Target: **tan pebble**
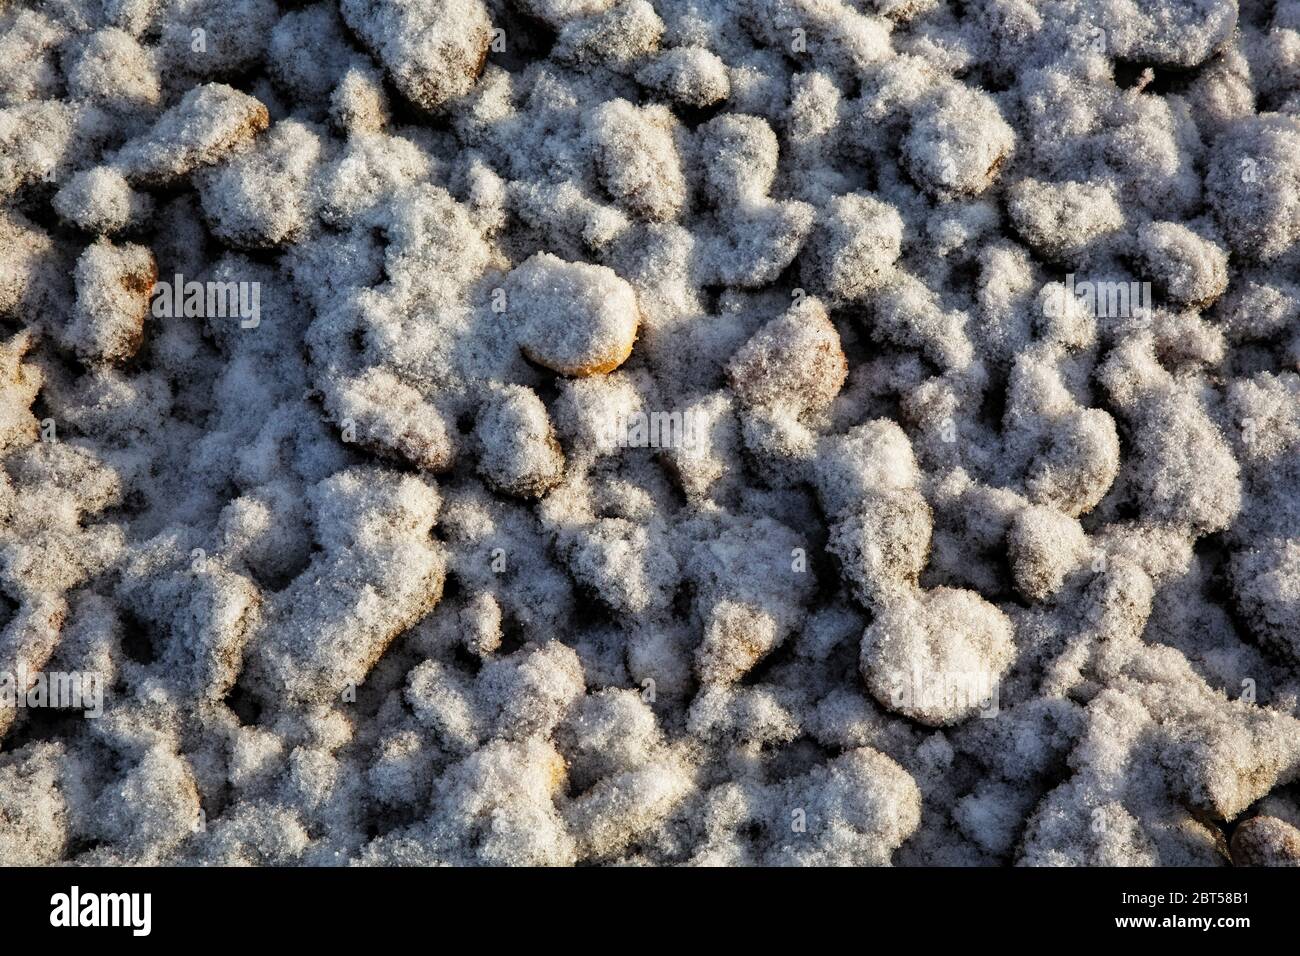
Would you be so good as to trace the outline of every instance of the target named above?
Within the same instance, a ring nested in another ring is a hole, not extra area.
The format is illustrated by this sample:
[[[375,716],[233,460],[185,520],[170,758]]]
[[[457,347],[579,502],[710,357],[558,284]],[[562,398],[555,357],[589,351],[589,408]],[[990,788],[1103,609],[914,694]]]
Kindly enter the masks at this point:
[[[529,360],[561,374],[578,377],[611,372],[630,356],[641,318],[632,287],[608,267],[566,261],[545,252],[535,254],[511,272],[506,281],[507,311],[518,323],[520,347]]]
[[[1233,834],[1231,842],[1231,852],[1234,866],[1300,867],[1300,830],[1277,818],[1266,816],[1259,816],[1248,820],[1238,826]]]

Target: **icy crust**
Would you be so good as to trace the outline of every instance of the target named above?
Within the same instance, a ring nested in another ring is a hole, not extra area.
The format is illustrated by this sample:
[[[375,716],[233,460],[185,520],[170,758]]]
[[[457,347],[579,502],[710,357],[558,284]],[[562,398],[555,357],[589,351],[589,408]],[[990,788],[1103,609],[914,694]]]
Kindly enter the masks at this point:
[[[389,0],[340,0],[339,9],[344,20],[356,36],[379,61],[398,89],[415,104],[430,110],[440,107],[450,99],[468,93],[481,70],[488,51],[491,27],[488,10],[480,0],[447,0],[434,4],[421,4]]]
[[[1300,90],[1297,5],[1215,0],[864,0],[488,0],[327,2],[63,0],[0,10],[0,688],[36,692],[38,674],[96,674],[103,714],[0,705],[0,863],[273,865],[1298,865],[1300,848]],[[233,311],[186,305],[187,284],[234,291]]]
[[[625,361],[632,351],[639,322],[639,312],[633,288],[608,267],[564,261],[543,251],[531,257],[509,273],[503,287],[507,310],[518,325],[518,336],[523,353],[534,362],[563,375],[580,376],[611,372]]]

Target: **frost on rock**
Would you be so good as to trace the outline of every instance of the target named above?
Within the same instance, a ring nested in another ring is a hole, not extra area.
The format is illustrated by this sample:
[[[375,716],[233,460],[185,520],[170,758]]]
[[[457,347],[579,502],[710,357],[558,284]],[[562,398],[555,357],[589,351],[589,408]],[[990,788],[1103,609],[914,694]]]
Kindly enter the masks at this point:
[[[152,202],[148,194],[133,190],[119,171],[111,167],[96,167],[75,175],[54,197],[52,205],[63,219],[90,233],[111,234],[119,232],[131,225],[139,225],[152,212]]]
[[[500,491],[526,498],[537,498],[561,479],[564,466],[563,456],[543,404],[534,392],[522,386],[513,386],[492,396],[480,411],[475,432],[481,447],[479,472],[490,485]]]
[[[58,862],[69,841],[68,806],[62,783],[65,755],[56,743],[26,749],[24,753],[6,755],[0,766],[0,805],[4,810],[4,825],[0,829],[0,849],[7,864],[22,866],[46,865]]]
[[[266,107],[255,98],[224,84],[211,83],[195,87],[159,118],[150,131],[125,143],[112,158],[112,165],[121,170],[130,182],[153,185],[170,182],[204,166],[211,166],[251,143],[255,136],[269,126],[269,117]]]
[[[277,246],[303,237],[314,212],[313,177],[320,158],[320,139],[310,127],[288,119],[274,125],[250,151],[212,171],[202,174],[198,186],[205,215],[215,235],[230,246],[241,248]]]
[[[481,0],[456,0],[434,4],[412,4],[387,0],[341,0],[340,11],[345,22],[383,65],[397,88],[414,103],[428,110],[436,109],[450,99],[469,92],[483,66],[488,50],[492,29],[487,10]]]
[[[924,189],[941,198],[982,193],[996,179],[1014,147],[1015,137],[992,99],[963,86],[955,85],[943,90],[919,110],[902,145],[903,160],[910,173]]]
[[[626,68],[638,62],[640,57],[658,51],[666,27],[652,4],[644,0],[625,0],[606,9],[567,20],[560,29],[551,55],[558,61],[581,67],[604,63],[611,67]]]
[[[374,133],[381,132],[390,122],[390,105],[379,75],[375,70],[354,66],[349,68],[332,91],[330,99],[330,116],[337,128],[349,132]]]
[[[778,404],[800,411],[825,409],[838,394],[847,374],[847,366],[836,330],[830,322],[823,307],[814,299],[808,299],[767,324],[733,355],[728,368],[729,378],[738,397],[747,404],[760,405]]]
[[[901,251],[903,224],[898,212],[891,207],[871,197],[850,194],[833,200],[810,240],[805,259],[809,281],[817,293],[826,295],[837,303],[859,300],[880,286],[891,273]]]
[[[861,662],[868,688],[882,704],[926,724],[941,725],[954,722],[985,706],[989,692],[1001,679],[1014,655],[1012,629],[1004,614],[972,592],[943,588],[887,601],[863,638]]]
[[[21,333],[0,345],[0,381],[4,402],[0,410],[0,451],[15,445],[28,445],[38,437],[38,422],[30,409],[41,388],[43,377],[39,367],[22,361],[32,344],[30,333]]]
[[[726,65],[719,57],[707,49],[683,47],[664,51],[639,70],[636,75],[638,82],[659,96],[687,107],[705,108],[726,99],[730,92],[730,83]]]
[[[1206,178],[1207,198],[1234,252],[1245,257],[1267,261],[1277,258],[1300,238],[1300,126],[1293,117],[1266,114],[1243,118],[1216,139],[1210,154]]]
[[[696,153],[701,169],[703,195],[716,210],[715,221],[702,238],[701,267],[707,273],[700,278],[707,284],[735,285],[744,288],[761,287],[773,281],[794,260],[806,239],[814,221],[813,209],[804,202],[775,199],[769,195],[774,183],[779,152],[778,141],[768,122],[757,116],[723,114],[696,130]]]
[[[1227,284],[1227,254],[1221,247],[1198,236],[1185,226],[1175,223],[1151,223],[1139,230],[1138,239],[1143,274],[1151,275],[1167,297],[1178,303],[1198,308],[1208,307],[1225,291]]]
[[[264,694],[281,690],[303,701],[337,698],[347,689],[362,683],[393,637],[415,622],[440,599],[446,559],[428,535],[440,505],[436,490],[418,479],[362,469],[343,471],[313,486],[311,496],[316,538],[321,550],[289,587],[277,593],[264,609],[264,640],[258,642],[257,660]]]
[[[646,219],[659,221],[676,218],[686,200],[686,186],[673,136],[676,124],[671,112],[663,108],[636,108],[626,101],[614,100],[604,105],[592,118],[593,145],[597,151],[596,164],[604,187],[630,214]]]
[[[1027,179],[1011,187],[1008,192],[1008,212],[1017,231],[1029,246],[1045,258],[1070,264],[1085,260],[1091,248],[1124,225],[1123,212],[1112,191],[1104,185],[1074,182],[1048,183]]]
[[[425,402],[420,392],[384,369],[372,368],[356,378],[343,382],[337,392],[327,398],[328,406],[352,433],[353,440],[380,455],[399,462],[409,462],[431,472],[442,472],[451,465],[455,452],[455,441],[442,413]]]
[[[1159,0],[1151,2],[1128,1],[1103,5],[1103,26],[1109,30],[1116,55],[1135,61],[1180,67],[1191,67],[1202,63],[1221,48],[1237,25],[1239,5],[1233,0]]]
[[[564,375],[581,376],[610,372],[624,362],[632,351],[639,323],[639,310],[634,290],[610,268],[562,260],[553,255],[539,252],[509,273],[504,290],[510,318],[518,324],[518,338],[525,355],[542,366]]]
[[[0,9],[0,862],[85,865],[1297,865],[1300,847],[1300,18],[1296,4],[1197,0],[741,0],[445,0],[55,0]],[[53,672],[97,675],[101,707],[6,705]]]
[[[78,259],[75,270],[76,300],[71,321],[61,332],[62,343],[87,362],[122,362],[132,357],[140,347],[151,295],[157,275],[157,267],[148,249],[134,244],[116,246],[105,240],[100,240],[87,248]]]
[[[96,100],[111,108],[126,111],[157,107],[161,98],[161,84],[155,54],[123,30],[110,27],[90,34],[83,41],[73,44],[66,54],[64,66],[70,93],[75,97]]]
[[[1300,866],[1300,830],[1283,820],[1266,816],[1256,816],[1247,820],[1234,831],[1232,839],[1232,857],[1234,864],[1244,866],[1280,866],[1291,867]]]

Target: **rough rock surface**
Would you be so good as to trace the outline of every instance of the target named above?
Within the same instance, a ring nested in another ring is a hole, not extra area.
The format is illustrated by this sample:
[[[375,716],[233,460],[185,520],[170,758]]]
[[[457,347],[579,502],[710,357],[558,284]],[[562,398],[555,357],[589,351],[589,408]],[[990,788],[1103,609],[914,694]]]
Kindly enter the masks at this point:
[[[1300,856],[1300,7],[1284,0],[362,0],[187,2],[0,2],[0,864],[1296,865]]]

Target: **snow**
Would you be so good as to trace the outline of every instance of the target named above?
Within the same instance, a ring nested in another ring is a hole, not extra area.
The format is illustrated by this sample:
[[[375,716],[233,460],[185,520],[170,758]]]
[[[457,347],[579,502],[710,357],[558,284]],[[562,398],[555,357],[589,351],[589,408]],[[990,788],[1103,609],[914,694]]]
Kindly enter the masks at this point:
[[[639,310],[633,289],[610,268],[578,262],[568,262],[545,252],[536,254],[511,271],[504,284],[507,317],[517,325],[520,347],[531,360],[563,375],[580,376],[610,372],[624,362],[631,353],[639,322]]]
[[[45,672],[93,672],[103,679],[102,717],[0,706],[0,860],[16,863],[302,865],[1296,865],[1300,846],[1300,58],[1298,5],[1205,0],[740,0],[316,0],[62,0],[0,9],[0,702]],[[257,292],[257,318],[170,306],[156,281]]]

